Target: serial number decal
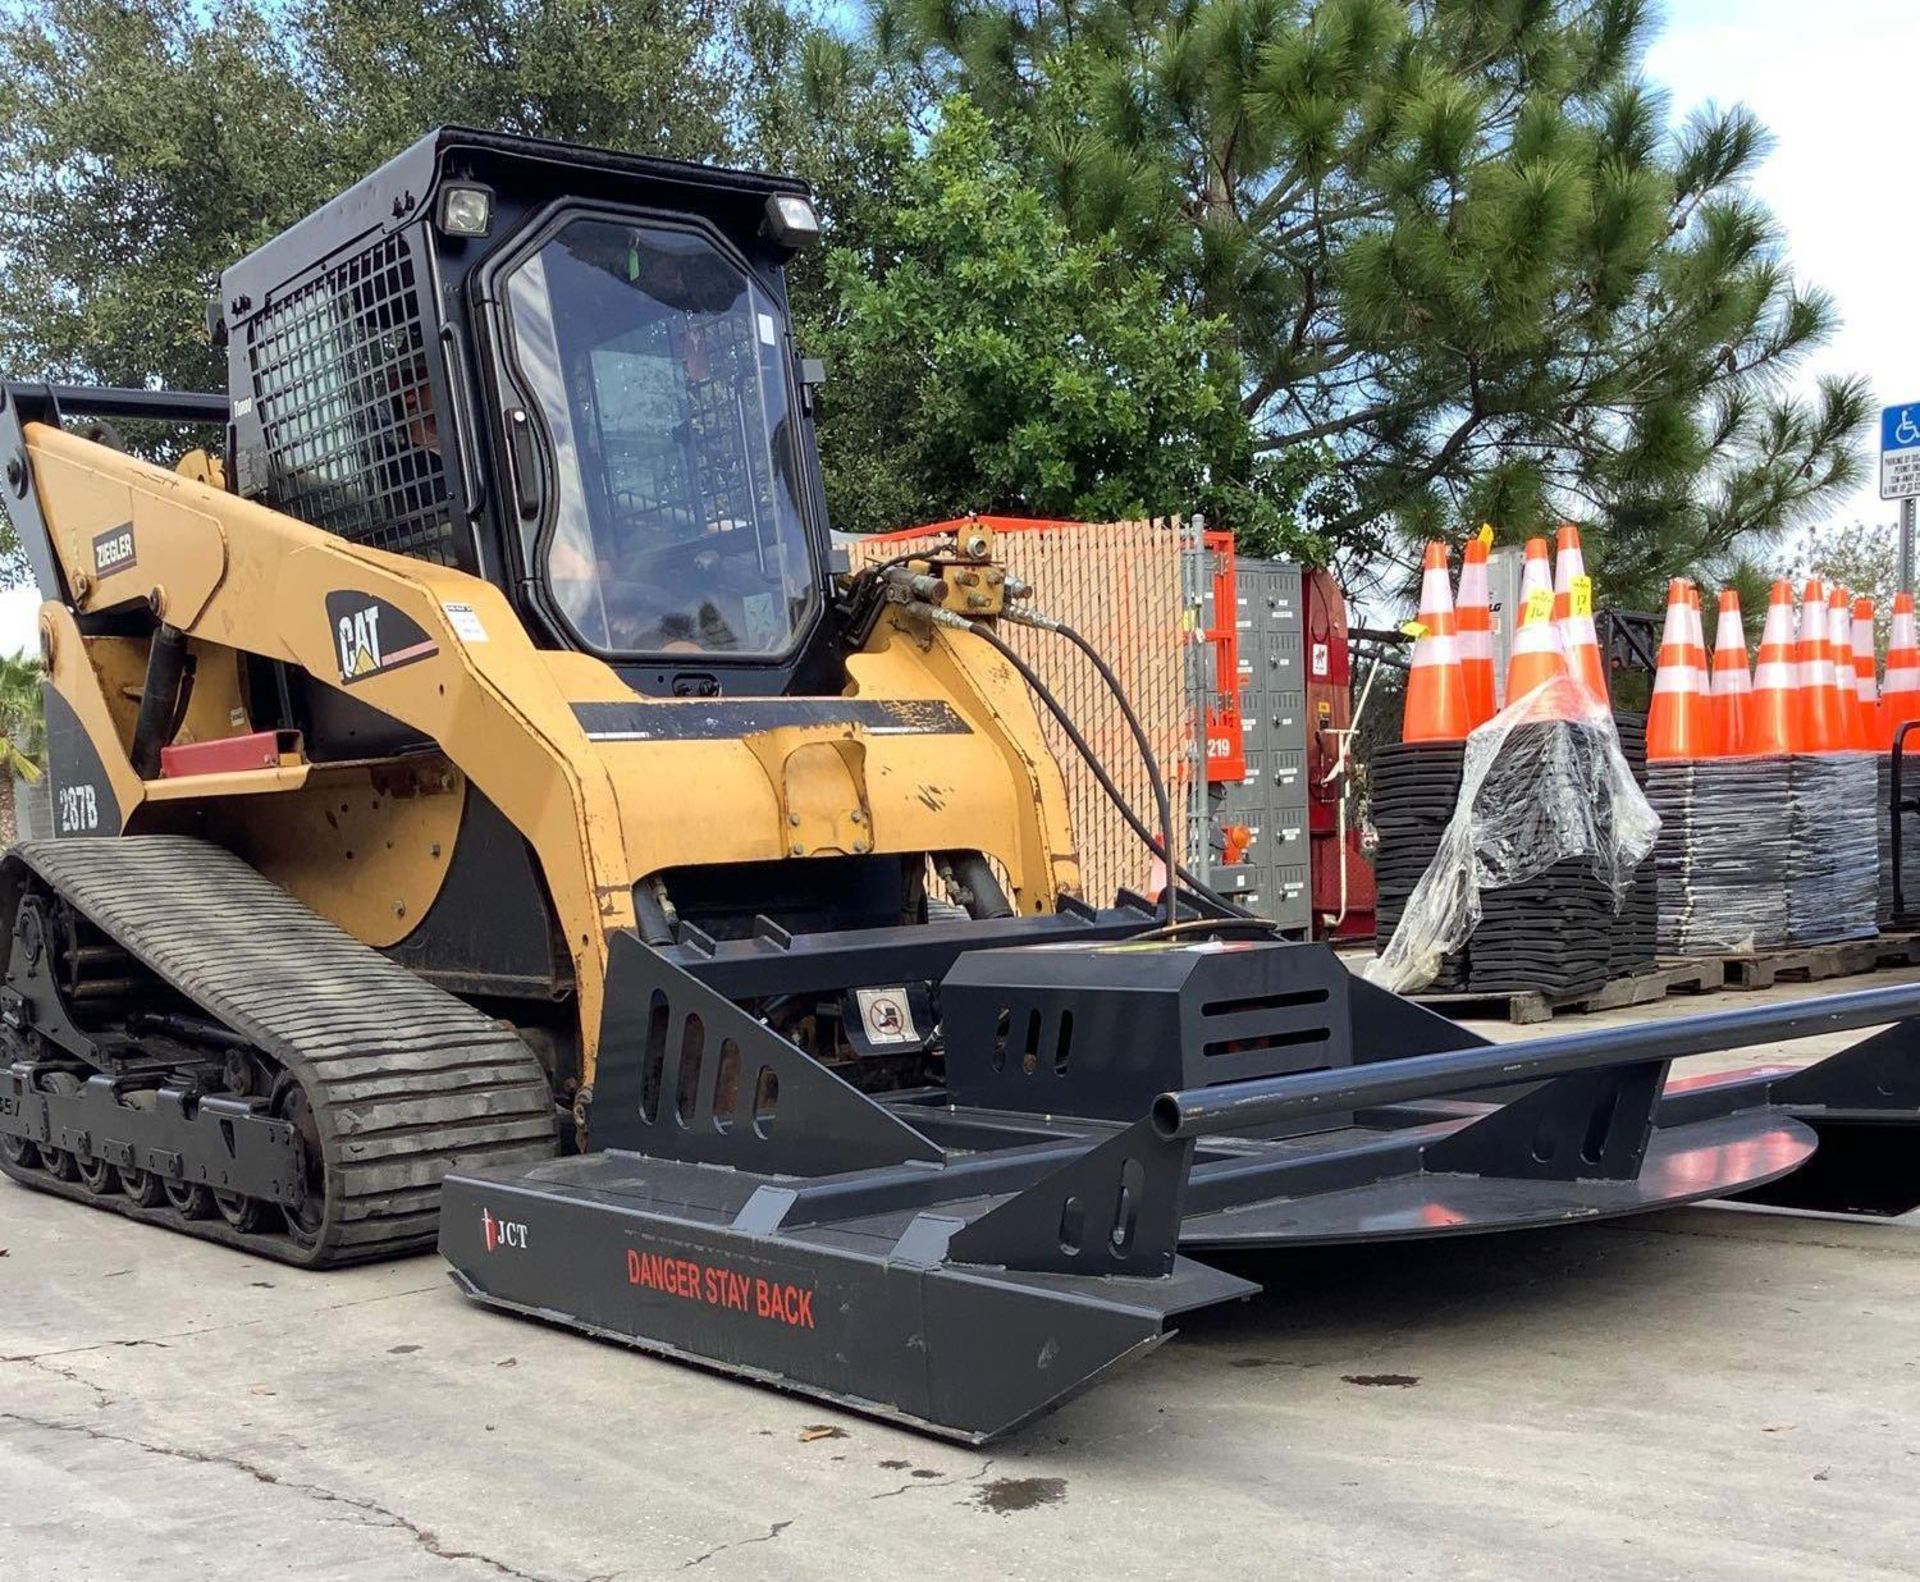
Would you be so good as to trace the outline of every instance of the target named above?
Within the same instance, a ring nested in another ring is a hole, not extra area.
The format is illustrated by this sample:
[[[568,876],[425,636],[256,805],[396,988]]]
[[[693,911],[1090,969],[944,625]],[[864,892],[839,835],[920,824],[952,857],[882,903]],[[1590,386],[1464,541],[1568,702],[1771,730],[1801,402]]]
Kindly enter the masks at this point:
[[[97,793],[92,785],[83,783],[58,788],[58,831],[63,834],[98,830],[100,822]]]
[[[744,1313],[799,1328],[814,1329],[813,1288],[746,1275],[720,1265],[705,1265],[693,1260],[630,1249],[625,1252],[628,1284],[711,1306]]]

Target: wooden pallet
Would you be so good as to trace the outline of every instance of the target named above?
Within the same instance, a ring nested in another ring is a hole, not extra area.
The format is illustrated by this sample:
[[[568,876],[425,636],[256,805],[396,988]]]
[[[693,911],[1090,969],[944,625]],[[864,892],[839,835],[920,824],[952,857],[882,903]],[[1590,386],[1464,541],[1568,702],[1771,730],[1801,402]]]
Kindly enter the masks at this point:
[[[1663,962],[1652,970],[1610,980],[1596,990],[1563,995],[1534,990],[1505,993],[1455,993],[1413,996],[1419,1003],[1455,1020],[1503,1018],[1516,1026],[1544,1022],[1559,1014],[1589,1014],[1657,1001],[1671,994],[1709,993],[1721,988],[1724,974],[1720,959]]]
[[[1878,938],[1754,953],[1720,957],[1727,989],[1755,990],[1771,987],[1779,980],[1807,982],[1920,964],[1920,933],[1882,935]]]

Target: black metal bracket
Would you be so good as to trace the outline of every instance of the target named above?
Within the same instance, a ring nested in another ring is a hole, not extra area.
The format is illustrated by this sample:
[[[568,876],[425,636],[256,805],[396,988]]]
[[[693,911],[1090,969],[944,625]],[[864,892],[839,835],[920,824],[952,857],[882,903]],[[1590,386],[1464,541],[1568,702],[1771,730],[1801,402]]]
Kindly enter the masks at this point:
[[[732,1166],[772,1174],[816,1175],[945,1157],[942,1150],[898,1114],[874,1101],[629,931],[610,941],[606,994],[589,1126],[595,1148],[631,1150],[658,1158]]]
[[[1192,1141],[1171,1142],[1158,1136],[1145,1119],[1075,1157],[1003,1203],[955,1230],[945,1244],[947,1260],[1020,1270],[1083,1274],[1165,1275],[1171,1270],[1178,1243],[1185,1187],[1192,1155]]]
[[[1892,921],[1896,927],[1906,927],[1914,920],[1907,909],[1903,881],[1903,838],[1904,814],[1920,811],[1920,797],[1908,798],[1903,790],[1905,746],[1909,734],[1920,728],[1920,720],[1902,722],[1896,730],[1890,750],[1889,801],[1890,838],[1889,845],[1893,894]]]
[[[1920,1025],[1904,1020],[1775,1083],[1769,1096],[1773,1103],[1826,1109],[1910,1113],[1920,1108]]]
[[[1654,1128],[1655,1108],[1666,1079],[1667,1062],[1655,1061],[1623,1067],[1583,1071],[1555,1078],[1425,1148],[1422,1161],[1429,1171],[1534,1180],[1631,1180],[1639,1174]]]

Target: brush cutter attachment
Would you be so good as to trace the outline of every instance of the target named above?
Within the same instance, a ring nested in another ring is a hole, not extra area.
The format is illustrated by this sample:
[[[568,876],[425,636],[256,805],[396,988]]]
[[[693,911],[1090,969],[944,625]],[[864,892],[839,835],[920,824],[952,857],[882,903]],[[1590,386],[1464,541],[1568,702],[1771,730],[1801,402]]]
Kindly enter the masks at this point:
[[[1325,947],[1270,943],[1093,942],[962,954],[941,985],[950,1091],[873,1098],[854,1089],[672,960],[633,938],[616,942],[590,1156],[450,1175],[444,1189],[441,1245],[462,1288],[481,1301],[977,1444],[1020,1425],[1162,1340],[1176,1315],[1258,1289],[1184,1253],[1410,1237],[1561,1224],[1728,1196],[1848,1213],[1897,1214],[1920,1205],[1919,985],[1496,1047],[1348,974]],[[1668,1081],[1673,1059],[1884,1023],[1891,1025],[1817,1065]]]

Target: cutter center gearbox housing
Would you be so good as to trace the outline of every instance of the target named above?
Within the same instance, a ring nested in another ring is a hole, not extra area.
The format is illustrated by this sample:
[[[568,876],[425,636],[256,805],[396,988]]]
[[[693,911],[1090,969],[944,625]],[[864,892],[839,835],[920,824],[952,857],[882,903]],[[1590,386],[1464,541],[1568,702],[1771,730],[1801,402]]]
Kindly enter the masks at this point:
[[[1724,1195],[1883,1215],[1914,1206],[1920,989],[1891,989],[1498,1048],[1349,975],[1327,948],[1272,941],[1203,889],[1085,899],[1064,783],[1034,697],[1090,758],[1122,729],[1082,733],[1007,641],[1081,644],[998,559],[988,526],[855,575],[834,571],[812,429],[820,370],[792,344],[784,267],[818,230],[800,182],[449,128],[431,135],[227,271],[212,320],[230,361],[221,394],[0,385],[5,501],[39,585],[55,832],[0,859],[0,1169],[21,1185],[311,1269],[438,1247],[474,1299],[972,1441],[1008,1431],[1163,1339],[1178,1314],[1254,1290],[1206,1252],[1559,1224]],[[1672,1060],[1776,1039],[1885,1025],[1815,1067],[1669,1081]],[[174,471],[125,454],[110,425],[150,417],[213,431]],[[1173,822],[1157,770],[1154,809],[1125,815],[1147,849]]]

